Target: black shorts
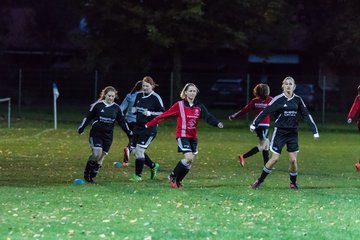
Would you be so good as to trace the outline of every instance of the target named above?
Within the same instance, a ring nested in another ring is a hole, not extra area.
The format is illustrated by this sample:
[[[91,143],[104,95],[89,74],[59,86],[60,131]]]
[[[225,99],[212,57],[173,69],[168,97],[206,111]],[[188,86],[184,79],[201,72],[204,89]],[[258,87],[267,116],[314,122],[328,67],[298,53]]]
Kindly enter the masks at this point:
[[[127,124],[130,130],[133,131],[135,124],[135,122],[127,122]]]
[[[182,137],[175,140],[177,140],[178,148],[178,152],[186,153],[188,152],[192,152],[193,154],[197,154],[198,152],[197,146],[198,144],[197,139],[195,139]]]
[[[269,131],[269,127],[267,126],[258,126],[255,130],[256,134],[257,132],[257,138],[258,136],[259,140],[264,140],[268,139]]]
[[[297,152],[299,151],[298,138],[298,133],[297,129],[291,129],[275,128],[274,131],[271,142],[270,147],[271,151],[276,153],[281,154],[282,149],[286,143],[287,146],[287,151],[290,152]]]
[[[96,136],[90,136],[89,141],[90,145],[92,149],[101,149],[106,153],[108,153],[111,145],[112,143],[112,138],[104,138]]]
[[[133,149],[137,146],[141,147],[139,148],[147,149],[153,140],[155,139],[156,135],[149,135],[141,134],[143,135],[134,134],[132,138],[131,149]]]

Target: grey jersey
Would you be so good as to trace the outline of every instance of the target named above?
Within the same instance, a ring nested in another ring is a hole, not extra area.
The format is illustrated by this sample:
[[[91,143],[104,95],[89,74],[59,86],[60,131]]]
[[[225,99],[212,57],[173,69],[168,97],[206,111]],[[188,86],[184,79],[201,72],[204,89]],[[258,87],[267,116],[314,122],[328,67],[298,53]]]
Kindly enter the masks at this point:
[[[262,119],[269,115],[273,113],[276,119],[275,122],[275,127],[280,128],[298,128],[298,115],[300,114],[304,119],[310,127],[314,135],[319,132],[316,125],[301,97],[295,94],[289,98],[283,93],[274,98],[264,110],[254,119],[253,124],[256,128]]]

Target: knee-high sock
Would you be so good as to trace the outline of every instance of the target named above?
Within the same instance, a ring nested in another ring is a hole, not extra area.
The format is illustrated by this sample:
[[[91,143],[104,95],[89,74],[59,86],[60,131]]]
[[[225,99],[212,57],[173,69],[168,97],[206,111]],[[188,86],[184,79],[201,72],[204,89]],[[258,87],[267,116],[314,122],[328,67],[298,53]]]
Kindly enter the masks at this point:
[[[154,163],[150,158],[145,152],[145,160],[144,164],[149,167],[152,168],[156,165]]]
[[[190,169],[191,166],[189,164],[188,165],[184,159],[178,162],[178,163],[171,174],[171,176],[175,177],[177,182],[181,182],[185,177],[188,173]]]
[[[90,173],[90,175],[93,179],[94,178],[96,177],[98,173],[100,168],[101,168],[101,165],[95,162],[95,163]]]
[[[84,171],[84,175],[86,175],[90,174],[95,166],[96,162],[94,161],[92,161],[92,156],[91,154],[88,158],[88,160],[85,167]]]
[[[144,167],[145,159],[143,158],[137,158],[135,161],[135,174],[141,177],[143,168]]]
[[[297,174],[298,176],[297,172],[291,172],[289,173],[290,177],[290,182],[295,184],[297,180]]]
[[[247,158],[259,152],[259,150],[257,146],[255,147],[254,147],[242,156],[245,158]]]
[[[262,153],[264,162],[264,166],[269,160],[269,150],[263,150]]]
[[[271,173],[271,169],[269,169],[264,166],[263,169],[263,170],[258,180],[261,182],[263,182],[267,176],[267,175]]]

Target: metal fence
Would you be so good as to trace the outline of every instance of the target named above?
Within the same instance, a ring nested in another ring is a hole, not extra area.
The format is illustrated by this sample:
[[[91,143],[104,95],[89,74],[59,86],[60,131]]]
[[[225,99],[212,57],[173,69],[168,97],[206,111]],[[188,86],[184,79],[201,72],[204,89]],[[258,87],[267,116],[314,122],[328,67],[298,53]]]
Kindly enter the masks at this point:
[[[119,71],[110,71],[105,74],[99,71],[90,72],[82,71],[75,71],[68,69],[0,69],[0,98],[11,97],[14,110],[20,111],[23,106],[52,106],[52,83],[55,82],[58,86],[60,93],[59,104],[72,105],[78,105],[89,104],[97,98],[101,89],[106,86],[111,85],[118,89],[120,100],[131,90],[135,82],[143,78],[139,73]],[[248,74],[239,74],[204,73],[194,72],[192,73],[182,73],[182,83],[192,82],[196,84],[200,90],[199,99],[207,104],[212,102],[212,95],[211,91],[213,85],[217,79],[243,79],[243,89],[242,96],[238,96],[243,98],[242,106],[232,106],[235,108],[239,108],[246,104],[247,101],[252,98],[252,90],[255,85],[260,82],[269,84],[272,96],[281,92],[281,81],[285,76],[276,75]],[[321,101],[318,108],[314,109],[316,111],[338,111],[345,112],[349,109],[354,98],[357,93],[356,88],[359,83],[357,76],[341,76],[336,87],[331,88],[327,87],[326,76],[314,76],[299,75],[294,77],[297,83],[312,83],[321,89],[317,94]],[[176,89],[171,72],[150,72],[146,74],[152,76],[159,86],[156,90],[162,97],[166,108],[170,106],[173,102],[179,99],[179,89]]]

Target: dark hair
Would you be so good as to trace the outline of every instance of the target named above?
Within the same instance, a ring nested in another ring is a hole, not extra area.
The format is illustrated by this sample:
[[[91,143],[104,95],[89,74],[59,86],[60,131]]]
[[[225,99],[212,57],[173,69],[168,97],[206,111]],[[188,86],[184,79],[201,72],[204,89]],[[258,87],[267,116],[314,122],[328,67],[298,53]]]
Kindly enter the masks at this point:
[[[104,88],[104,90],[103,88],[101,92],[98,100],[101,101],[99,100],[104,100],[107,93],[111,91],[113,91],[115,94],[115,98],[118,99],[118,92],[115,88],[111,86],[108,86]]]
[[[130,92],[130,94],[135,93],[133,92],[137,91],[141,90],[142,86],[142,81],[140,80],[138,81],[137,81]]]
[[[259,83],[261,84],[258,84],[254,87],[253,92],[254,96],[257,97],[258,97],[264,100],[268,97],[270,93],[270,89],[268,85],[263,83]]]
[[[360,97],[360,83],[357,88],[358,94]]]

